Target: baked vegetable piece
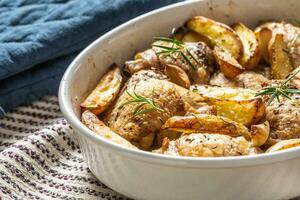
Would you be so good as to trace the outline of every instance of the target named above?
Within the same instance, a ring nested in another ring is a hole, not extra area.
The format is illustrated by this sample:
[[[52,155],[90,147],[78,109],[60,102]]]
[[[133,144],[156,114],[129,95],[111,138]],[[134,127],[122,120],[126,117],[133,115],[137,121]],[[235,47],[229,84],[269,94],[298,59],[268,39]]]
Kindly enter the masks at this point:
[[[213,56],[214,54],[215,59],[219,66],[221,71],[223,72],[226,77],[230,78],[234,78],[245,70],[243,66],[241,66],[238,62],[229,52],[224,49],[217,46],[216,46],[213,51]]]
[[[97,115],[101,113],[107,108],[108,108],[118,95],[121,88],[122,80],[122,76],[120,70],[115,64],[112,69],[110,71],[105,74],[96,87],[89,95],[81,105],[82,110],[89,110],[95,114]]]
[[[198,115],[186,116],[175,116],[168,119],[162,127],[162,130],[166,130],[175,131],[186,133],[200,132],[209,133],[216,133],[223,134],[231,136],[243,136],[248,139],[250,138],[250,133],[244,125],[231,120],[225,117],[218,116],[205,114],[196,114]]]
[[[293,68],[292,59],[287,47],[286,43],[284,41],[283,34],[275,33],[277,34],[274,34],[269,42],[269,44],[268,48],[271,66],[272,71],[272,75],[274,79],[283,79],[285,78],[292,72]]]
[[[222,23],[220,23],[208,18],[200,16],[195,16],[188,20],[185,25],[187,28],[203,36],[207,37],[214,46],[218,46],[221,47],[229,52],[233,57],[234,58],[238,60],[242,56],[243,52],[243,48],[242,43],[239,37],[232,28]]]
[[[277,143],[272,146],[268,149],[267,149],[266,153],[269,153],[278,151],[288,149],[294,147],[300,146],[300,139],[290,139],[288,140],[284,140]]]
[[[201,41],[208,45],[208,46],[212,48],[214,46],[207,37],[204,36],[192,31],[189,31],[185,34],[184,35],[182,39],[183,42],[197,42]]]
[[[239,62],[244,68],[248,70],[253,68],[256,67],[260,59],[260,51],[257,39],[253,31],[241,23],[237,23],[232,26],[233,30],[237,33],[241,40],[243,45],[243,54]]]
[[[120,136],[114,132],[108,127],[100,120],[98,118],[95,114],[88,110],[87,110],[82,113],[81,121],[91,130],[96,134],[101,136],[113,142],[132,149],[137,149],[137,148],[125,139]]]
[[[208,104],[213,105],[217,107],[217,115],[222,116],[228,118],[237,122],[248,126],[249,125],[254,124],[264,117],[265,113],[265,106],[263,100],[259,97],[255,97],[255,91],[249,89],[237,88],[223,87],[209,86],[205,86],[193,85],[191,88],[192,91],[201,95],[205,99]]]
[[[268,45],[270,40],[272,36],[272,32],[269,28],[265,27],[257,27],[254,31],[257,39],[258,41],[258,45],[261,53],[261,57],[263,58],[266,63],[270,63],[270,61],[268,49]]]
[[[257,28],[256,29],[266,28],[272,31],[271,37],[272,36],[276,34],[283,34],[283,39],[286,45],[287,45],[286,52],[288,52],[292,58],[294,68],[300,66],[300,47],[299,49],[300,41],[300,28],[289,23],[284,22],[278,23],[272,22],[267,23],[263,24]]]

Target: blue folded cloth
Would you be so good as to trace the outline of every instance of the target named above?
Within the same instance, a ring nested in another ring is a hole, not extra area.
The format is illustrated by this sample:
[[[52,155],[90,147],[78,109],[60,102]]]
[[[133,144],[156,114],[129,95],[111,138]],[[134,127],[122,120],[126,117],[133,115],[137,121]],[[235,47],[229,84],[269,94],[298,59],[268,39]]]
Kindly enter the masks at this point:
[[[181,0],[12,0],[0,0],[0,110],[7,111],[18,105],[29,102],[48,94],[56,94],[61,76],[70,62],[79,51],[104,33],[110,30],[114,27],[134,17],[159,7],[180,1]]]

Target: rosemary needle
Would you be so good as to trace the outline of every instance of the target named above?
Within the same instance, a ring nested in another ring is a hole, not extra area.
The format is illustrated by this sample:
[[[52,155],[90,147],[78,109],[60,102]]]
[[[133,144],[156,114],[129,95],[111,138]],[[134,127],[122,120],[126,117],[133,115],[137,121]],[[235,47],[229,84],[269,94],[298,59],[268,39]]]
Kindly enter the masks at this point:
[[[170,47],[171,46],[159,45],[154,44],[151,46],[159,48],[162,50],[156,54],[165,54],[171,56],[175,54],[173,53],[179,53],[188,65],[194,70],[196,70],[196,68],[188,56],[190,56],[197,64],[198,62],[197,60],[188,49],[184,47],[184,42],[181,41],[174,38],[158,37],[153,38],[157,41],[161,41],[170,43],[173,45]],[[188,54],[188,55],[182,50],[185,48]]]
[[[156,110],[160,112],[161,112],[165,111],[158,106],[157,106],[155,102],[154,101],[153,96],[152,94],[152,99],[149,99],[140,95],[138,95],[135,91],[136,86],[134,86],[134,89],[132,93],[130,93],[127,89],[126,92],[131,98],[131,100],[129,100],[121,104],[118,108],[118,109],[122,109],[125,105],[133,104],[134,103],[138,103],[137,107],[135,109],[132,114],[135,116],[143,114]],[[147,106],[149,108],[144,108]]]
[[[287,79],[282,82],[279,86],[273,86],[262,88],[259,92],[254,95],[257,96],[261,96],[265,95],[266,96],[270,96],[270,97],[267,103],[267,106],[269,106],[275,98],[276,98],[279,103],[280,101],[279,97],[282,96],[286,98],[291,99],[290,96],[292,94],[300,94],[300,90],[296,89],[293,89],[289,88],[289,81],[295,77],[300,71],[300,69],[299,69],[287,77]]]

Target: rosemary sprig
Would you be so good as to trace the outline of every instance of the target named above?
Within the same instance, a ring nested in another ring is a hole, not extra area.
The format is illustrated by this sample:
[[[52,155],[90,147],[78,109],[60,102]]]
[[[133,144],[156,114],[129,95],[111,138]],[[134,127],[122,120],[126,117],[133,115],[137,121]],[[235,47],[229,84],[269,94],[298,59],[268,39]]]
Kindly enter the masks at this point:
[[[197,60],[188,49],[184,47],[184,42],[181,41],[174,38],[159,37],[155,37],[154,40],[159,41],[167,42],[172,44],[172,46],[157,45],[155,44],[151,45],[154,47],[157,47],[161,49],[161,51],[156,54],[165,54],[171,56],[172,56],[176,53],[179,53],[190,67],[194,70],[196,70],[196,68],[190,59],[189,56],[197,63],[199,62]],[[189,55],[187,56],[183,50],[185,48],[188,54]]]
[[[132,99],[133,100],[129,100],[121,104],[118,108],[118,109],[122,109],[124,106],[135,103],[138,103],[138,105],[133,112],[133,116],[135,116],[147,113],[155,110],[161,112],[165,111],[158,106],[157,106],[155,102],[154,101],[153,96],[152,94],[152,99],[149,99],[140,95],[138,95],[135,91],[136,86],[134,86],[134,89],[132,93],[130,93],[127,89],[126,92]],[[146,104],[149,108],[145,108]]]
[[[294,94],[300,94],[300,90],[296,89],[290,89],[288,84],[290,80],[294,78],[300,71],[300,69],[299,69],[293,73],[287,77],[288,78],[284,81],[278,86],[273,86],[262,88],[259,92],[254,95],[257,96],[261,96],[266,95],[270,96],[270,97],[267,103],[267,105],[268,107],[275,98],[276,98],[279,103],[280,101],[279,97],[282,96],[286,98],[291,99],[289,95]]]

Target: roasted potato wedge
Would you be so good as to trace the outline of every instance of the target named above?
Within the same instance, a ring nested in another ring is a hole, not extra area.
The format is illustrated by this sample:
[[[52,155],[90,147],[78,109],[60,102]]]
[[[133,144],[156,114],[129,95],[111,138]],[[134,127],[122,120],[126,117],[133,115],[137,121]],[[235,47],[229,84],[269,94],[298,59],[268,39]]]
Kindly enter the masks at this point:
[[[208,38],[195,32],[191,31],[190,31],[186,33],[183,37],[182,41],[185,42],[197,42],[201,41],[205,43],[207,45],[212,48],[214,46]]]
[[[100,120],[98,118],[95,114],[88,110],[87,110],[83,112],[82,115],[81,121],[91,130],[96,134],[101,136],[113,142],[132,149],[137,149],[137,147],[136,147],[126,140],[119,135],[114,132],[108,127]]]
[[[221,71],[223,72],[226,77],[230,78],[234,78],[245,70],[238,62],[231,54],[224,49],[220,48],[221,47],[216,46],[213,51],[213,56],[214,54],[215,59],[219,66]]]
[[[225,117],[247,126],[255,123],[264,117],[266,108],[262,99],[254,96],[255,95],[255,91],[247,89],[239,88],[222,87],[210,86],[204,86],[194,85],[191,90],[203,97],[209,105],[213,105],[217,107],[217,115]]]
[[[261,57],[263,58],[266,63],[270,63],[270,61],[268,49],[268,45],[270,40],[272,36],[272,32],[269,28],[265,27],[259,27],[254,30],[254,32],[256,37],[258,41],[258,45],[261,53]]]
[[[266,153],[269,153],[282,150],[288,149],[294,147],[300,146],[300,139],[291,139],[287,140],[283,140],[275,144],[269,148],[267,149]]]
[[[285,42],[284,43],[284,38],[283,34],[277,33],[275,35],[274,33],[269,43],[268,49],[270,58],[271,68],[272,75],[274,79],[283,79],[287,77],[292,71],[293,69],[293,65],[291,56],[288,50],[287,51],[287,46]]]
[[[260,51],[257,39],[253,31],[241,23],[237,23],[232,26],[233,30],[237,33],[240,38],[243,45],[243,54],[239,62],[244,68],[248,70],[253,68],[256,67],[260,59]]]
[[[196,114],[198,115],[186,116],[175,116],[168,119],[162,127],[162,130],[166,130],[175,131],[186,133],[200,132],[209,133],[217,133],[232,136],[243,136],[248,139],[250,138],[250,133],[244,125],[231,120],[225,117],[203,114]]]
[[[292,59],[293,67],[295,68],[299,66],[300,64],[300,47],[299,49],[300,41],[300,28],[293,25],[285,22],[279,23],[269,22],[271,23],[267,23],[260,25],[257,29],[263,28],[267,28],[272,31],[272,36],[273,38],[275,34],[283,34],[283,39],[287,47],[284,51],[289,52]]]
[[[120,70],[115,64],[112,69],[104,75],[94,90],[92,91],[81,105],[82,110],[89,110],[95,114],[97,115],[103,112],[115,99],[118,95],[119,92],[121,88],[122,80],[122,76]]]
[[[238,60],[241,56],[243,52],[243,48],[242,43],[238,35],[228,26],[222,23],[217,22],[211,19],[206,18],[201,16],[195,16],[188,20],[185,25],[187,28],[195,32],[208,38],[213,45],[215,46],[219,46],[228,51],[233,57],[234,58]]]
[[[186,88],[189,88],[190,86],[190,81],[188,76],[184,70],[176,65],[167,64],[165,67],[165,74],[170,78],[171,82],[172,82]]]
[[[251,133],[252,146],[258,147],[264,145],[268,139],[270,134],[270,126],[268,121],[265,122],[261,124],[255,125],[251,125],[250,133]]]

